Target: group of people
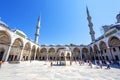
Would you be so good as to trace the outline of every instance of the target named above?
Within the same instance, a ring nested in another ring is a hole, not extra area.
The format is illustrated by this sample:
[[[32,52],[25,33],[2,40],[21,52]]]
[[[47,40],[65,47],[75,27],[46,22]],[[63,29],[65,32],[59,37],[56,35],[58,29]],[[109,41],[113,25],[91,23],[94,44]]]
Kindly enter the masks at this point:
[[[103,64],[103,61],[99,60],[95,60],[94,62],[95,62],[96,67],[100,67],[102,70],[102,66],[105,65],[108,67],[105,69],[110,69],[110,62],[106,60],[106,62],[105,60]]]
[[[94,63],[96,68],[101,68],[102,70],[103,65],[106,65],[107,66],[106,69],[110,69],[110,62],[106,60],[105,62],[104,62],[100,60],[95,60],[92,62],[89,60],[79,60],[79,64],[82,65],[87,64],[87,65],[91,67],[89,68],[93,68],[93,65]]]

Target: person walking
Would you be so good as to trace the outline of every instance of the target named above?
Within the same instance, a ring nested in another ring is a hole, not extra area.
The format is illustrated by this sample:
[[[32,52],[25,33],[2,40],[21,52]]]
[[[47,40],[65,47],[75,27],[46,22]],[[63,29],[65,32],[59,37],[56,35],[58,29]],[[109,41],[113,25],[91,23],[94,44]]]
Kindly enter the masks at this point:
[[[107,69],[110,69],[110,65],[109,61],[106,61],[107,67]]]

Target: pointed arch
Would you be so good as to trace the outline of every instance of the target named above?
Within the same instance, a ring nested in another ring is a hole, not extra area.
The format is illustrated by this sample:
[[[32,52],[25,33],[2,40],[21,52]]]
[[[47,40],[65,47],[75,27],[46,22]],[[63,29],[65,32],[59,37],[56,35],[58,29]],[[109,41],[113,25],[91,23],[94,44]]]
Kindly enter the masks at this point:
[[[18,39],[15,39],[12,45],[12,47],[10,51],[11,58],[10,61],[14,61],[19,60],[21,52],[23,48],[23,40],[20,38],[16,38]]]
[[[47,49],[46,48],[42,48],[40,51],[40,53],[44,54],[47,53]]]
[[[1,30],[0,31],[0,44],[5,45],[10,45],[11,41],[11,38],[8,32]]]
[[[23,55],[22,56],[24,60],[28,60],[29,55],[30,57],[31,46],[30,42],[27,42],[25,45],[23,52]]]
[[[97,54],[98,52],[98,47],[95,43],[93,47],[94,49],[94,53]]]
[[[73,49],[73,53],[78,54],[80,54],[80,49],[76,47]]]
[[[41,60],[46,60],[47,58],[47,48],[43,47],[40,51],[40,56]]]
[[[74,60],[79,60],[80,56],[80,49],[77,47],[76,46],[73,50],[73,56]]]
[[[109,45],[112,59],[116,60],[116,61],[120,60],[119,54],[120,50],[120,39],[118,37],[114,36],[110,37],[108,41],[108,45]]]
[[[50,48],[48,51],[48,53],[55,53],[55,49],[54,48]]]
[[[5,55],[8,53],[5,54],[5,53],[8,49],[11,43],[11,38],[10,34],[6,31],[2,30],[0,30],[0,60],[4,60],[5,60],[5,56],[4,59],[3,58],[4,54]]]
[[[82,59],[88,59],[89,55],[88,57],[88,49],[87,48],[83,48],[82,51]]]
[[[105,42],[103,41],[102,40],[99,44],[99,46],[101,54],[106,53],[107,53],[107,46]]]
[[[109,47],[116,47],[120,46],[120,39],[118,37],[114,36],[113,36],[111,37],[110,37],[108,41]]]

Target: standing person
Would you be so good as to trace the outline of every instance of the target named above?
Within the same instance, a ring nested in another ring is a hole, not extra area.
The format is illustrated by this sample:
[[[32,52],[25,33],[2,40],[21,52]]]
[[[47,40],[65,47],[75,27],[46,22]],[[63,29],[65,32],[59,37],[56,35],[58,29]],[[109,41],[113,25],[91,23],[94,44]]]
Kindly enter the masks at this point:
[[[90,68],[92,68],[92,62],[90,60],[89,63]]]
[[[2,62],[1,60],[0,63],[0,67],[1,69]]]
[[[106,61],[107,67],[107,69],[110,69],[110,65],[109,61]]]
[[[102,69],[102,62],[103,61],[99,60],[99,64],[101,69]]]

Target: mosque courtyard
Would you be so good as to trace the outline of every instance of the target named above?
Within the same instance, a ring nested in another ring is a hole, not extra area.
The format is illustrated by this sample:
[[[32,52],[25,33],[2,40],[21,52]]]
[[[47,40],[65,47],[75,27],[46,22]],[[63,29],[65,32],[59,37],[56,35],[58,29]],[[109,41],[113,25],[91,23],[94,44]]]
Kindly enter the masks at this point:
[[[120,69],[118,68],[104,69],[107,67],[105,66],[104,65],[103,69],[96,69],[95,66],[91,69],[90,67],[86,65],[82,66],[79,65],[79,63],[75,63],[75,62],[71,65],[73,66],[52,66],[51,68],[50,63],[51,62],[39,61],[31,61],[33,62],[25,61],[27,62],[23,62],[16,64],[10,63],[6,63],[2,64],[2,66],[0,70],[0,80],[120,80]]]

